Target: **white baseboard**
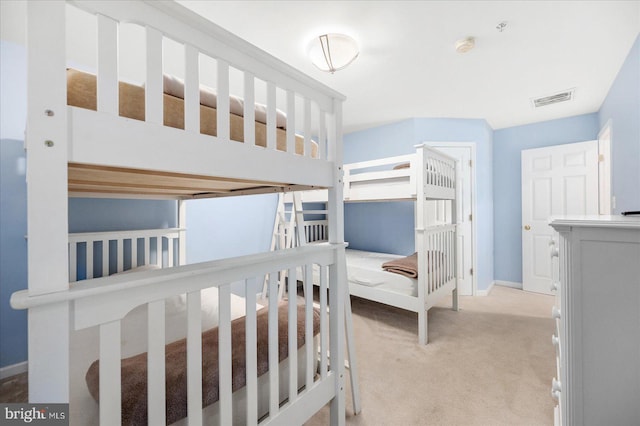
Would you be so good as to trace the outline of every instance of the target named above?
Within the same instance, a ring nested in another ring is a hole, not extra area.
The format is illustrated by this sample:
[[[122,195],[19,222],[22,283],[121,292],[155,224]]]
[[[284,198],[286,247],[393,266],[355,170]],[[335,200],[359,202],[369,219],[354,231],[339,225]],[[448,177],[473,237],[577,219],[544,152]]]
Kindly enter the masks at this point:
[[[520,289],[520,290],[523,288],[522,283],[517,282],[505,281],[497,280],[493,283],[496,285],[513,288]]]
[[[0,368],[0,379],[2,379],[26,372],[28,369],[28,361],[23,362]]]
[[[493,281],[489,286],[489,288],[485,290],[477,290],[476,295],[477,296],[488,296],[490,293],[495,283],[497,282]]]

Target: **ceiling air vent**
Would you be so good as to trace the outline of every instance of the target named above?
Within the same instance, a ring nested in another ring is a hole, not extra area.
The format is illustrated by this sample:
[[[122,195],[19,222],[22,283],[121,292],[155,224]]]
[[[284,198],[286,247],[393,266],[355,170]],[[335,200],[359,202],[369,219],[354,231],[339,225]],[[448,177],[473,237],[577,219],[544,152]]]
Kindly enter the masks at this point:
[[[551,95],[532,99],[532,103],[535,108],[541,107],[561,102],[573,100],[575,93],[575,89],[570,89]]]

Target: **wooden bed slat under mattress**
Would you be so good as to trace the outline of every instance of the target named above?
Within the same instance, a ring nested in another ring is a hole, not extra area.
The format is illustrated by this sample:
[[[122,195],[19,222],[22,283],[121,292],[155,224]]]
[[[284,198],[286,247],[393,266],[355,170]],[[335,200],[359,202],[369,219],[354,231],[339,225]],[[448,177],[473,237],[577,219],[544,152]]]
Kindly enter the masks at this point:
[[[121,194],[158,195],[188,198],[193,195],[214,194],[226,194],[230,195],[235,191],[269,189],[275,190],[290,186],[286,183],[264,182],[256,183],[256,182],[213,177],[133,169],[70,163],[68,169],[69,192],[73,194],[90,193],[102,193]]]

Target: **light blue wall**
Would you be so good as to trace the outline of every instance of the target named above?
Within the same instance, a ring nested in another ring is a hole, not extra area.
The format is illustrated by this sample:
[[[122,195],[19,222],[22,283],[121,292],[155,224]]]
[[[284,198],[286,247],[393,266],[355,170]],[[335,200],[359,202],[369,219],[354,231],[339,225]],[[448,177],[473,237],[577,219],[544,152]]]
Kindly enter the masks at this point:
[[[496,130],[494,134],[493,202],[494,214],[494,242],[495,246],[494,267],[495,280],[522,283],[521,182],[521,150],[597,139],[599,126],[597,114],[593,113],[574,117]]]
[[[27,207],[25,173],[25,154],[22,141],[9,139],[0,139],[0,146],[0,368],[27,360],[27,311],[17,311],[12,309],[8,303],[13,292],[26,288],[27,278],[27,247],[25,237],[27,230],[26,211]]]
[[[26,79],[26,50],[23,46],[0,39],[0,139],[6,139],[23,140],[26,123],[26,98],[27,94]]]
[[[477,277],[479,290],[486,290],[493,280],[493,212],[492,201],[493,197],[492,174],[493,153],[492,130],[484,120],[429,118],[417,118],[348,134],[344,138],[344,158],[346,163],[413,153],[417,144],[428,141],[475,142],[477,159],[477,192],[478,254]],[[351,248],[407,255],[414,252],[414,209],[413,202],[396,202],[392,203],[349,203],[345,205],[345,238],[349,243]]]
[[[151,229],[173,227],[177,227],[177,210],[175,201],[159,200],[90,199],[81,198],[69,198],[69,232],[79,232]]]
[[[187,202],[187,263],[195,263],[268,251],[270,247],[272,230],[274,224],[277,196],[271,194],[265,195],[195,200]]]
[[[14,311],[9,304],[12,292],[27,288],[27,250],[25,237],[27,233],[26,214],[26,197],[24,135],[26,120],[26,50],[22,46],[2,40],[0,44],[0,232],[0,368],[27,360],[27,311]]]
[[[618,213],[630,210],[640,210],[640,36],[638,36],[623,66],[619,72],[599,112],[599,122],[601,129],[610,119],[612,128],[612,193],[616,198],[616,207],[613,213]]]

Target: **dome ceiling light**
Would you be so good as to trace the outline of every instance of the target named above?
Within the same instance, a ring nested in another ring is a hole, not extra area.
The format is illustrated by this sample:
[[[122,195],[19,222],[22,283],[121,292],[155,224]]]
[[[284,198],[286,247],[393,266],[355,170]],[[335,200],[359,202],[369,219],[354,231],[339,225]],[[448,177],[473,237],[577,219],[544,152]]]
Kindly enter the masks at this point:
[[[359,56],[359,50],[356,41],[349,36],[342,34],[330,33],[321,35],[313,39],[310,44],[308,50],[308,54],[313,64],[322,71],[333,73],[346,67],[354,61]]]

